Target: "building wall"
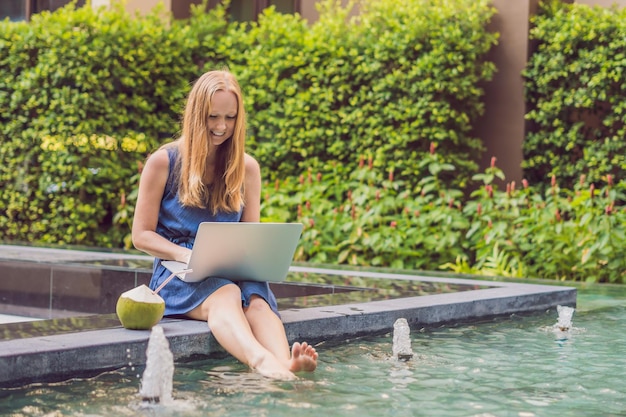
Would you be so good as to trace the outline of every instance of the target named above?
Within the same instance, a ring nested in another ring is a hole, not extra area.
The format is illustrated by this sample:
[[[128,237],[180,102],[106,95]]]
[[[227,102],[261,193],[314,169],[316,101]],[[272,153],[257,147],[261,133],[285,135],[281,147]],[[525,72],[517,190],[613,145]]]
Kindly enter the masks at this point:
[[[626,7],[626,0],[577,0],[579,1],[575,1],[575,3],[586,4],[591,6],[612,7],[610,6],[622,7]]]
[[[515,181],[519,184],[522,178],[521,162],[523,157],[522,148],[525,132],[525,114],[524,85],[521,73],[526,64],[529,53],[528,33],[529,33],[529,17],[536,12],[539,0],[494,0],[494,5],[498,11],[492,20],[490,30],[500,33],[498,45],[494,47],[487,58],[495,63],[497,71],[492,81],[484,85],[485,93],[485,113],[476,126],[474,135],[483,138],[486,148],[481,165],[482,169],[488,166],[492,157],[496,157],[498,166],[503,170],[507,181]]]
[[[317,21],[319,17],[319,14],[316,7],[316,1],[306,0],[302,0],[300,3],[300,15],[308,21],[309,23]],[[356,15],[358,12],[358,5],[356,5],[351,11],[350,15]],[[341,0],[341,4],[345,7],[349,0]]]
[[[177,0],[126,0],[126,9],[132,13],[137,12],[144,14],[148,13],[151,10],[159,3],[161,3],[164,5],[164,9],[168,11],[172,9],[172,2]]]
[[[91,4],[93,9],[97,9],[101,7],[106,7],[110,6],[110,0],[91,0]]]
[[[475,135],[483,139],[486,147],[486,151],[481,162],[482,169],[489,166],[492,155],[496,157],[498,167],[503,170],[507,182],[515,181],[519,184],[523,175],[521,166],[523,159],[522,147],[525,136],[525,105],[523,79],[521,73],[525,66],[532,47],[528,40],[531,16],[537,12],[539,0],[492,0],[498,12],[492,22],[491,29],[500,33],[499,44],[492,50],[488,59],[494,62],[498,70],[493,80],[485,85],[485,113],[475,127]],[[575,3],[607,7],[613,5],[620,7],[626,7],[626,0],[579,0]]]
[[[125,0],[125,6],[128,11],[132,13],[138,12],[142,14],[146,14],[150,12],[157,4],[162,3],[166,11],[172,9],[172,0]],[[112,2],[117,0],[91,0],[92,8],[106,7],[110,6]]]

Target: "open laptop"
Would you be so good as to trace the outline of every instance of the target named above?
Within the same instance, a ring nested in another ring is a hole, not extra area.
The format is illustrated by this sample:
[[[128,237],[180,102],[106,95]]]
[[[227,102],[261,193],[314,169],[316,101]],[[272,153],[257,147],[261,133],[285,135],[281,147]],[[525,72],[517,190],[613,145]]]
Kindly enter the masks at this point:
[[[199,226],[188,265],[177,261],[162,261],[162,265],[183,280],[187,282],[197,282],[213,276],[239,281],[258,281],[281,282],[285,280],[299,241],[303,227],[302,223],[264,223],[242,222],[203,222]],[[192,272],[177,274],[190,268]]]

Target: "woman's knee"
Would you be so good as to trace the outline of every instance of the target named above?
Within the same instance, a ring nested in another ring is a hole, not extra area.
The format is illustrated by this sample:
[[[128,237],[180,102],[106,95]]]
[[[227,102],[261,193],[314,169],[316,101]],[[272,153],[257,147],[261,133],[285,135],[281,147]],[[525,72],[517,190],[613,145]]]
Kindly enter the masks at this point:
[[[219,314],[215,312],[227,311],[225,312],[231,311],[232,308],[241,308],[241,292],[238,286],[233,284],[228,284],[219,288],[210,295],[197,307],[188,314],[189,317],[206,321],[209,321],[212,315],[215,319]]]
[[[257,295],[252,295],[249,301],[249,305],[244,308],[244,312],[247,318],[261,317],[266,314],[270,313],[275,314],[266,300],[261,297]]]
[[[269,307],[268,303],[261,297],[255,294],[250,297],[248,307],[245,308],[248,310],[263,310]]]

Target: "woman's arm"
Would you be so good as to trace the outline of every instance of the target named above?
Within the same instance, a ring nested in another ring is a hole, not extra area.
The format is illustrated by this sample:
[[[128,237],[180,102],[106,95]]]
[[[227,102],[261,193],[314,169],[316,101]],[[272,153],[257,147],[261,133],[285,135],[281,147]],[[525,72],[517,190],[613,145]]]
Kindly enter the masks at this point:
[[[261,187],[261,178],[260,167],[257,161],[250,155],[246,154],[245,159],[244,204],[241,220],[243,222],[260,222],[260,209]]]
[[[188,262],[191,250],[175,244],[157,234],[156,230],[161,202],[164,192],[169,172],[169,158],[166,149],[160,149],[148,158],[141,175],[132,228],[132,241],[135,248],[158,258]]]

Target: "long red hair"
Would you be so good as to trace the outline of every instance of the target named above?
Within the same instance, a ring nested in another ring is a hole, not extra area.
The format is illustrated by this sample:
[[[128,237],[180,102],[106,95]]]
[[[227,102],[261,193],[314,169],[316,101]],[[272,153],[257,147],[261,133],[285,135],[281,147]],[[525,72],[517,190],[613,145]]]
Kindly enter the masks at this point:
[[[241,89],[234,75],[225,70],[206,72],[195,82],[188,96],[183,116],[181,137],[176,141],[179,149],[179,157],[177,162],[179,198],[181,203],[186,206],[206,208],[208,206],[214,213],[221,210],[231,212],[240,210],[243,204],[243,188],[245,172],[244,157],[245,153],[246,118]],[[204,182],[207,159],[209,155],[209,139],[208,116],[212,113],[211,104],[212,98],[218,90],[232,92],[237,98],[238,108],[233,136],[217,148],[217,161],[212,184],[208,187]]]

